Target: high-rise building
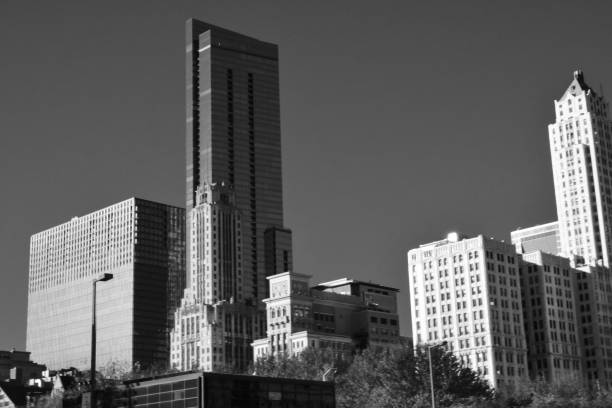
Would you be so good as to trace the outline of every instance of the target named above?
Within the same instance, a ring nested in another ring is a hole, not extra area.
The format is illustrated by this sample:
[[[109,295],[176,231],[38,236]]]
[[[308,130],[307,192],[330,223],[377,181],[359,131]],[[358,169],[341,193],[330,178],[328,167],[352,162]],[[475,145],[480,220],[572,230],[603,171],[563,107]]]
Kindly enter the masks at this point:
[[[562,97],[554,102],[556,121],[548,127],[555,191],[561,251],[579,271],[577,277],[579,321],[582,335],[583,369],[587,381],[608,385],[612,384],[612,290],[610,269],[612,253],[612,123],[609,118],[609,103],[586,83],[582,71],[574,71],[573,79]]]
[[[278,57],[278,46],[264,42],[190,18],[187,22],[187,44],[186,48],[187,66],[187,212],[194,208],[197,188],[205,184],[225,184],[233,187],[236,207],[241,211],[243,223],[242,232],[243,260],[245,277],[242,283],[245,298],[257,303],[267,296],[265,245],[265,231],[271,228],[283,228],[283,220]]]
[[[267,276],[292,269],[291,234],[283,226],[278,59],[278,46],[199,21],[191,19],[186,24],[186,57],[187,79],[186,83],[187,209],[187,244],[189,285],[181,309],[177,311],[172,350],[173,365],[180,369],[199,367],[213,370],[220,365],[244,366],[251,361],[250,342],[266,334],[265,306],[261,301],[268,296]],[[215,233],[215,220],[209,215],[216,212],[223,213],[230,228]],[[224,189],[217,200],[201,200],[200,191],[214,193],[215,189]],[[209,323],[215,330],[204,330],[191,325],[198,321]],[[224,195],[230,200],[222,204]],[[217,255],[207,254],[208,248]]]
[[[84,369],[89,367],[90,357],[93,280],[104,273],[113,273],[113,279],[97,285],[97,367],[103,367],[112,362],[131,369],[136,362],[143,366],[168,363],[169,334],[173,317],[171,311],[179,305],[185,282],[185,213],[184,209],[136,198],[132,198],[86,215],[33,235],[30,242],[30,254],[27,329],[27,347],[34,359],[53,369],[72,367]]]
[[[504,384],[514,383],[527,374],[527,360],[522,309],[519,270],[519,258],[513,245],[480,236],[467,238],[452,232],[445,239],[420,246],[408,252],[408,270],[411,300],[412,331],[415,344],[432,343],[443,343],[468,367],[473,369],[494,387]]]
[[[264,300],[267,310],[267,337],[253,341],[254,359],[282,354],[295,355],[308,347],[315,348],[330,348],[339,353],[351,354],[356,349],[362,349],[369,346],[392,347],[400,343],[399,322],[397,311],[397,289],[369,282],[364,282],[345,278],[319,284],[313,287],[309,286],[310,275],[285,272],[268,277],[270,285],[270,297]]]
[[[558,221],[548,223],[526,228],[521,228],[511,232],[511,241],[516,247],[517,252],[522,253],[527,253],[535,251],[541,251],[548,254],[557,255],[561,253],[560,239],[558,225]]]
[[[569,259],[537,251],[521,255],[520,273],[526,340],[528,352],[528,365],[530,377],[534,379],[542,378],[550,382],[580,381],[584,378],[583,369],[582,333],[580,329],[580,309],[577,286],[577,278],[580,272],[570,267]]]
[[[569,257],[577,264],[595,265],[600,261],[606,266],[610,266],[612,229],[612,123],[609,119],[608,104],[604,98],[587,85],[582,71],[575,71],[572,82],[560,99],[554,102],[556,118],[555,123],[548,125],[561,248],[563,255]]]
[[[256,306],[244,302],[242,241],[242,216],[236,206],[233,189],[225,185],[205,184],[197,190],[196,205],[191,212],[190,228],[192,241],[190,286],[185,291],[180,307],[175,312],[175,325],[171,335],[171,366],[182,369],[201,368],[208,371],[213,371],[229,365],[246,366],[250,362],[251,350],[250,346],[253,336],[253,328],[259,324]]]

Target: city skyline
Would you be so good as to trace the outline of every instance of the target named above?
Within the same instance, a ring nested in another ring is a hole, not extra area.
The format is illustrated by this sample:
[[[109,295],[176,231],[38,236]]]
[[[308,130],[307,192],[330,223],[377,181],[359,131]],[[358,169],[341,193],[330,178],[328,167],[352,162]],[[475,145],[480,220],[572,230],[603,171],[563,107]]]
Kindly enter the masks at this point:
[[[51,28],[44,31],[52,38],[40,52],[41,79],[29,74],[29,61],[23,45],[40,39],[41,31],[33,30],[13,45],[1,44],[16,63],[2,68],[2,78],[16,78],[2,99],[7,135],[2,142],[3,182],[10,199],[3,201],[2,257],[5,261],[0,306],[18,316],[1,315],[0,348],[23,347],[25,336],[25,283],[27,279],[27,238],[32,234],[70,218],[134,195],[182,206],[184,167],[181,72],[181,24],[192,15],[280,45],[284,188],[286,207],[285,223],[294,230],[296,272],[314,275],[317,282],[343,276],[374,280],[400,288],[400,314],[405,335],[409,325],[404,251],[454,228],[470,233],[481,232],[507,239],[512,229],[555,220],[555,210],[545,126],[554,120],[550,100],[563,92],[569,73],[581,67],[595,89],[610,87],[610,59],[602,57],[607,28],[596,23],[606,11],[593,12],[591,24],[567,33],[546,34],[528,41],[529,33],[545,31],[535,17],[544,14],[545,6],[533,6],[526,30],[511,41],[501,34],[490,42],[475,37],[480,31],[452,21],[452,4],[441,15],[448,31],[437,36],[448,42],[439,55],[426,55],[431,46],[420,41],[395,43],[386,32],[406,38],[427,26],[411,20],[418,29],[411,31],[391,11],[368,14],[362,6],[349,18],[333,7],[326,17],[319,17],[321,32],[300,39],[305,10],[285,8],[286,22],[259,24],[265,13],[240,19],[221,8],[209,15],[202,9],[177,10],[162,19],[164,30],[150,35],[168,36],[162,47],[143,48],[143,55],[125,54],[140,41],[128,23],[138,7],[122,16],[101,13],[101,22],[90,22],[91,54],[79,55],[72,35],[82,23],[78,18],[67,20],[63,30],[38,9],[31,23],[44,16]],[[16,38],[7,34],[27,13],[25,8],[1,16],[4,38]],[[360,15],[383,34],[361,37]],[[142,56],[148,61],[170,64],[135,72]],[[566,18],[585,11],[561,6],[555,12]],[[495,46],[492,60],[480,56],[481,45]],[[117,22],[117,34],[107,38],[105,23]],[[527,64],[515,63],[522,40],[526,57]],[[372,60],[361,59],[364,44],[371,46]],[[36,121],[24,121],[23,112],[37,112]],[[448,37],[456,29],[463,34],[455,43]],[[73,6],[71,13],[96,13]],[[436,13],[422,5],[427,13],[431,24]],[[454,207],[455,200],[470,198],[470,202]],[[507,187],[517,192],[513,198],[503,194]],[[503,103],[483,102],[486,94]],[[450,125],[435,123],[441,117],[452,120]],[[164,91],[152,92],[160,79]],[[160,16],[149,17],[151,25],[160,22]],[[417,58],[398,56],[403,49]],[[409,91],[419,101],[404,100]],[[92,80],[87,93],[78,89]],[[332,32],[332,21],[344,29]],[[549,48],[557,53],[540,57]],[[454,62],[447,67],[442,64],[447,58]],[[375,76],[363,76],[374,67]],[[7,333],[5,327],[14,328],[16,333]],[[40,98],[24,98],[20,92]],[[520,7],[508,8],[519,15]],[[441,209],[445,216],[433,218]],[[137,165],[128,166],[135,156]],[[455,139],[467,136],[464,143]]]

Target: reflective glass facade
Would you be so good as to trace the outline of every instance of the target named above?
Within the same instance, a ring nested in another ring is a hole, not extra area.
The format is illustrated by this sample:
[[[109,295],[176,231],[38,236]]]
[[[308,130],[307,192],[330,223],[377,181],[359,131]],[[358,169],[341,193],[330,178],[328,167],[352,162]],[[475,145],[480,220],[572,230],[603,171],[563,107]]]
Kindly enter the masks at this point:
[[[148,380],[131,381],[126,383],[129,397],[128,405],[137,408],[189,408],[193,407],[214,408],[335,408],[335,402],[334,384],[330,382],[312,381],[252,376],[231,375],[227,374],[205,373],[201,372],[170,376]]]
[[[223,183],[234,187],[235,203],[242,216],[242,246],[244,277],[242,284],[245,300],[256,304],[266,296],[267,284],[265,277],[276,273],[266,271],[265,252],[265,231],[272,227],[283,228],[282,182],[278,58],[278,46],[196,20],[188,20],[186,28],[186,129],[187,169],[186,186],[186,206],[188,213],[196,204],[196,189],[204,184]],[[193,250],[188,246],[188,254]]]
[[[185,283],[185,213],[183,209],[140,199],[132,198],[36,234],[31,237],[29,278],[27,347],[32,353],[32,358],[53,369],[69,367],[87,368],[90,362],[90,355],[93,279],[104,273],[113,273],[113,280],[97,283],[97,366],[102,367],[112,361],[130,368],[136,361],[144,365],[167,362],[169,346],[169,331],[172,325],[172,310],[178,306]]]

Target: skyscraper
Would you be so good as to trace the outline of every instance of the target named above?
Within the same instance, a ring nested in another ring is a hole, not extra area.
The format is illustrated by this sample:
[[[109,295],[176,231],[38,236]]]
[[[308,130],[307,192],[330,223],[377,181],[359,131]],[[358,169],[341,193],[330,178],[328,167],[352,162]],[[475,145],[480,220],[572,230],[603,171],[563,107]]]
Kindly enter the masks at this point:
[[[278,59],[278,49],[276,45],[264,42],[196,20],[187,20],[187,119],[186,143],[187,147],[187,212],[194,207],[197,188],[205,183],[224,183],[234,188],[236,207],[242,212],[243,222],[242,235],[245,277],[243,284],[245,298],[256,302],[264,298],[267,288],[265,268],[265,231],[269,228],[283,226]]]
[[[582,71],[575,71],[572,82],[559,100],[554,100],[556,121],[548,126],[554,181],[560,240],[562,253],[579,264],[595,265],[599,262],[606,266],[610,266],[612,229],[612,124],[609,119],[608,110],[609,104],[586,83]]]
[[[260,301],[267,297],[267,276],[292,269],[291,232],[283,228],[278,61],[278,46],[199,21],[190,19],[186,24],[186,122],[187,176],[186,180],[188,279],[190,287],[186,290],[182,309],[177,311],[172,350],[174,366],[184,369],[196,366],[214,370],[215,363],[242,366],[250,362],[250,343],[265,334],[265,305]],[[233,224],[231,230],[200,236],[215,227],[213,218],[201,217],[207,211],[226,211]],[[205,262],[206,252],[202,248],[218,249],[209,273],[199,267]],[[222,340],[219,346],[209,346],[214,330],[220,330]],[[194,320],[208,322],[205,330],[191,331]],[[205,198],[200,192],[214,194],[217,189],[220,193],[218,199]],[[203,316],[197,314],[212,308],[214,313]],[[221,209],[222,195],[228,198]],[[248,342],[244,344],[244,335],[248,336]]]
[[[574,71],[572,82],[560,99],[555,101],[556,122],[548,126],[554,181],[561,251],[577,268],[577,280],[580,326],[582,334],[583,370],[589,382],[596,381],[607,386],[612,385],[612,291],[610,267],[612,262],[612,123],[609,118],[609,103],[586,83],[582,71]]]
[[[97,366],[102,367],[111,362],[130,370],[137,361],[143,366],[167,363],[172,316],[169,312],[179,305],[185,282],[185,213],[183,209],[136,198],[132,198],[86,215],[33,235],[30,242],[30,255],[27,326],[27,348],[35,359],[53,369],[73,367],[81,369],[88,368],[90,363],[92,288],[92,280],[104,273],[112,273],[115,278],[97,287]]]

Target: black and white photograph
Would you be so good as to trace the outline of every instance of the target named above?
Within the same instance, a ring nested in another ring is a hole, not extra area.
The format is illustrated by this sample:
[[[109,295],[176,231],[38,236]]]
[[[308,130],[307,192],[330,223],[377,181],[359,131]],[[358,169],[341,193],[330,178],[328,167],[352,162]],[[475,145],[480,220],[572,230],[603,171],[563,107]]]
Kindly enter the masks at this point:
[[[612,122],[609,103],[612,93],[612,2],[603,0],[468,0],[400,1],[160,0],[56,1],[0,0],[0,347],[0,408],[612,408]]]

